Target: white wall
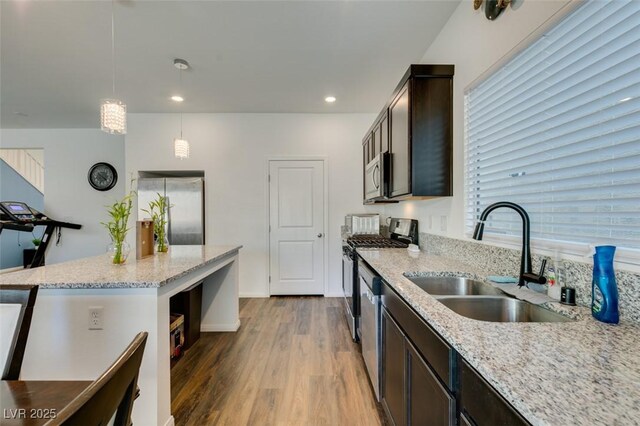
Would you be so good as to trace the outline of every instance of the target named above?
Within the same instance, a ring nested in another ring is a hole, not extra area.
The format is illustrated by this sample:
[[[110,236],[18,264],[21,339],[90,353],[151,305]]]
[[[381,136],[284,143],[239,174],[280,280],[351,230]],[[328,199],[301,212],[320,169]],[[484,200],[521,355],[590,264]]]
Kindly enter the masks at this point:
[[[329,188],[329,229],[325,230],[329,246],[329,296],[339,296],[341,289],[341,271],[340,228],[346,213],[367,211],[362,205],[361,148],[360,140],[375,118],[375,114],[184,114],[184,137],[190,141],[192,158],[180,161],[173,156],[173,139],[179,133],[179,114],[130,114],[126,139],[126,161],[127,173],[136,173],[141,170],[205,170],[206,194],[206,244],[241,244],[245,247],[240,252],[240,296],[268,296],[268,272],[269,268],[267,224],[267,159],[275,157],[324,157],[328,160]]]
[[[510,7],[494,21],[490,21],[485,18],[483,8],[477,11],[473,10],[472,1],[462,1],[441,32],[422,58],[421,63],[446,63],[455,65],[454,88],[454,126],[453,130],[454,158],[454,196],[435,200],[403,202],[385,207],[378,207],[379,211],[389,216],[398,217],[409,217],[418,219],[421,231],[445,235],[456,238],[464,238],[464,217],[465,211],[464,186],[464,90],[475,80],[513,49],[552,16],[570,2],[570,0],[543,1],[537,0],[516,0],[516,9]]]
[[[108,220],[105,205],[110,204],[124,195],[125,183],[128,179],[124,169],[124,138],[120,136],[113,136],[96,129],[1,129],[0,134],[0,148],[43,148],[45,163],[45,182],[44,213],[57,220],[83,224],[82,230],[63,229],[61,243],[58,247],[53,240],[50,244],[46,259],[46,263],[55,263],[104,253],[110,240],[107,232],[99,222]],[[88,183],[87,174],[90,167],[97,162],[108,162],[115,167],[119,175],[118,183],[112,190],[104,192],[95,191]]]

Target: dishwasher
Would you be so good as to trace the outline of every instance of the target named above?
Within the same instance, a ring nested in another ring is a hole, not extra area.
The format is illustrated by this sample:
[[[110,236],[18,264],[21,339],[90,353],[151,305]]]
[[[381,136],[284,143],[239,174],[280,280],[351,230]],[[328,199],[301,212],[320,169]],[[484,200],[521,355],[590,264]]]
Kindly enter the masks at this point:
[[[360,316],[359,328],[362,354],[368,374],[371,383],[375,394],[376,400],[380,402],[380,383],[379,381],[381,369],[380,357],[381,351],[381,319],[380,298],[382,282],[380,277],[363,261],[359,259],[358,264],[358,277],[360,285]]]

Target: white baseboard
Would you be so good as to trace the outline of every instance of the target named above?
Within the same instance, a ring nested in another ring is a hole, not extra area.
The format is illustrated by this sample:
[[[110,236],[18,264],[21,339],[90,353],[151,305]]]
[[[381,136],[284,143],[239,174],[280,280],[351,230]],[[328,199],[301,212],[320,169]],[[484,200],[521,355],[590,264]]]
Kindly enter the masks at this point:
[[[337,298],[345,296],[342,294],[344,293],[339,292],[332,292],[324,295],[326,296],[324,297]]]
[[[233,332],[237,331],[240,327],[240,320],[238,319],[236,323],[228,324],[201,324],[201,332]]]
[[[239,294],[239,298],[268,298],[271,296],[267,293],[261,292],[242,292]]]
[[[175,426],[174,416],[173,418],[172,414],[166,422],[165,422],[164,426]]]

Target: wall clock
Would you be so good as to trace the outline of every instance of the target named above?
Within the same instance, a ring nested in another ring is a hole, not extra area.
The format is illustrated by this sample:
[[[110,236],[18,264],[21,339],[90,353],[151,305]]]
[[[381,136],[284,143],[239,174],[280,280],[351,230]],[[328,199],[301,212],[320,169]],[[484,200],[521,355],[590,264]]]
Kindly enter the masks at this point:
[[[112,189],[116,185],[118,176],[114,167],[110,164],[103,162],[95,163],[89,170],[88,175],[88,181],[93,188],[99,191],[106,191]]]

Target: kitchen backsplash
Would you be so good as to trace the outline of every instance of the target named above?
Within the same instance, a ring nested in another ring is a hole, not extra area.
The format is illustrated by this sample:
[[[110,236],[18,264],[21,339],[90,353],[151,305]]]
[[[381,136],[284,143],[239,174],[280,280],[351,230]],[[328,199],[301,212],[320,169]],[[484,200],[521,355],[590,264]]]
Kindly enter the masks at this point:
[[[467,240],[462,240],[426,233],[420,233],[420,247],[425,253],[457,258],[472,266],[480,268],[490,275],[505,275],[517,277],[519,271],[521,254],[520,250],[498,247]],[[619,293],[619,305],[621,320],[640,324],[640,274],[616,269],[616,277]],[[592,264],[573,261],[564,260],[568,284],[576,289],[576,300],[579,305],[590,306],[591,296]],[[532,255],[533,271],[537,273],[542,260],[547,256]]]

